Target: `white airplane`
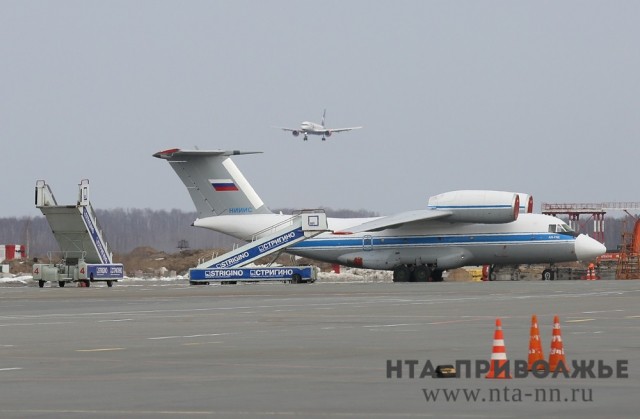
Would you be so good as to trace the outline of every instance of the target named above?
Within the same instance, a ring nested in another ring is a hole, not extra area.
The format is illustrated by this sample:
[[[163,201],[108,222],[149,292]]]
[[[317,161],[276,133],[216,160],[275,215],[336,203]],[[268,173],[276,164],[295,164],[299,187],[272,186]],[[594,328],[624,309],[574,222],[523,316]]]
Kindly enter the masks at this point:
[[[353,130],[362,128],[361,126],[344,128],[325,128],[325,122],[326,108],[323,113],[321,124],[307,121],[302,122],[300,128],[275,127],[283,130],[292,132],[293,136],[298,137],[302,132],[304,141],[308,141],[308,135],[322,135],[322,141],[324,141],[334,133],[336,133]]]
[[[441,281],[444,270],[477,265],[503,265],[562,262],[593,259],[606,252],[604,245],[584,234],[577,234],[562,220],[551,216],[533,213],[533,198],[527,194],[484,190],[465,190],[444,193],[430,198],[427,207],[390,216],[367,218],[328,218],[328,226],[331,231],[306,240],[287,248],[287,253],[322,261],[360,268],[392,270],[394,282],[415,281]],[[276,214],[269,210],[232,160],[231,156],[254,153],[240,151],[171,149],[155,153],[154,157],[166,159],[186,186],[198,213],[193,225],[224,233],[249,242],[255,234],[291,217],[290,215]]]

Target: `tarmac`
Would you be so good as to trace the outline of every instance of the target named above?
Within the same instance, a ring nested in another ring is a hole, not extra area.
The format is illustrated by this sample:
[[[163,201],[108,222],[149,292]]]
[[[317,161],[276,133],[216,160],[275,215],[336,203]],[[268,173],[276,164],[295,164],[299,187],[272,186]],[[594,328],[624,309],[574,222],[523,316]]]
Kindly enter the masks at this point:
[[[523,417],[638,417],[640,382],[640,281],[513,281],[450,283],[364,283],[256,284],[189,286],[184,281],[119,283],[110,288],[101,284],[90,288],[36,286],[0,287],[0,417],[7,418],[164,418],[220,417],[225,418],[376,418],[453,417],[476,418]],[[563,345],[571,375],[576,369],[573,362],[594,363],[592,368],[578,368],[578,377],[534,377],[490,380],[459,368],[460,378],[419,377],[424,368],[463,361],[487,361],[491,358],[496,318],[501,318],[508,360],[527,360],[531,315],[538,317],[544,355],[548,360],[554,314],[560,317]],[[416,366],[411,378],[410,365]]]

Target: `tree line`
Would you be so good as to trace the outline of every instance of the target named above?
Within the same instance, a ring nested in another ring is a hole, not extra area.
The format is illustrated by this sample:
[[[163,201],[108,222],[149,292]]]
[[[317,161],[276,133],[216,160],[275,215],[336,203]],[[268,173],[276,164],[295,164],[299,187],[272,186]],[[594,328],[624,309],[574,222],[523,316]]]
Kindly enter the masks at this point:
[[[126,254],[139,247],[151,247],[157,250],[172,253],[179,251],[186,244],[192,249],[231,248],[234,244],[242,242],[229,236],[209,230],[191,226],[192,222],[197,218],[197,213],[177,210],[120,209],[95,210],[98,221],[111,251],[115,253]],[[30,257],[46,256],[48,251],[59,251],[58,245],[44,216],[14,217],[0,218],[0,244],[27,244]],[[329,217],[370,217],[378,214],[367,210],[324,209]],[[283,208],[272,211],[288,214],[292,213],[293,209]]]

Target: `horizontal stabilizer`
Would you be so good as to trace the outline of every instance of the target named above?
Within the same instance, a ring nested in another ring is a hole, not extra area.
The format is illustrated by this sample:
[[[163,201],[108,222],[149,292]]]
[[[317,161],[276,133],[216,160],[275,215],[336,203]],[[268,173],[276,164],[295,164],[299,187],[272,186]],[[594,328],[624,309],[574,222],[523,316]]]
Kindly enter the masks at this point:
[[[228,156],[248,154],[259,154],[263,152],[249,151],[248,152],[235,150],[230,151],[220,150],[184,150],[175,148],[161,151],[154,154],[153,153],[153,157],[167,159],[171,159],[176,157],[185,156],[199,156],[203,157],[210,156]]]

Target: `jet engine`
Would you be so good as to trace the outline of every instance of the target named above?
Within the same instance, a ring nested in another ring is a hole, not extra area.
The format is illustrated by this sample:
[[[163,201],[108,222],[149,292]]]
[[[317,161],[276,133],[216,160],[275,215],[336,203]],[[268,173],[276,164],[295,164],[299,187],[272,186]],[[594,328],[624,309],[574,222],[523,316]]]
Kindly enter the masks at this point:
[[[332,135],[332,131],[326,131],[324,134],[325,137],[330,137]]]
[[[292,135],[295,137],[299,136],[300,132],[298,131],[294,131],[296,130],[292,131]]]
[[[533,211],[533,198],[531,195],[523,193],[518,193],[519,197],[520,205],[520,210],[525,212],[526,213],[532,213]]]
[[[474,223],[508,223],[516,220],[519,214],[520,208],[520,195],[516,193],[499,191],[477,190],[463,190],[448,192],[431,197],[428,202],[428,208],[451,212],[452,214],[443,220],[448,221]]]

